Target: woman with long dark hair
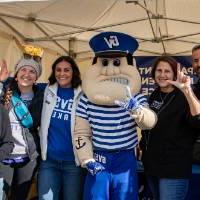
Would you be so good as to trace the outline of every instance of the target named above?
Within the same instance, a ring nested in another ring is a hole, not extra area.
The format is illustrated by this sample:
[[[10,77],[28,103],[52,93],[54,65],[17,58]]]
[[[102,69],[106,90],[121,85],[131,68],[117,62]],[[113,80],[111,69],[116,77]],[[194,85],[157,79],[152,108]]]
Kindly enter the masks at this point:
[[[39,132],[40,134],[40,139],[42,160],[39,169],[38,189],[39,195],[39,200],[60,200],[62,195],[62,200],[80,200],[81,198],[83,186],[83,169],[80,168],[77,158],[74,152],[73,136],[75,121],[75,112],[77,101],[81,92],[81,84],[80,73],[77,65],[71,57],[67,56],[61,56],[52,64],[52,72],[49,78],[49,83],[45,90],[42,114],[41,127]]]

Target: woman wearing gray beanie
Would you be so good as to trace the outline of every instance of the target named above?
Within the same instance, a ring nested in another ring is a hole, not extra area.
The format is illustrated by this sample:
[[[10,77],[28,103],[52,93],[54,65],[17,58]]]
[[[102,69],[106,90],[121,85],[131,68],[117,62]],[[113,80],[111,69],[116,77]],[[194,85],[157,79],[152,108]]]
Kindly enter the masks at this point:
[[[10,194],[10,199],[15,200],[26,200],[31,184],[32,179],[35,173],[37,166],[37,160],[39,153],[39,147],[38,128],[40,124],[40,118],[42,108],[43,96],[43,91],[34,85],[42,72],[41,64],[37,62],[31,58],[27,59],[25,58],[21,58],[15,67],[15,71],[14,76],[11,81],[7,84],[3,97],[3,105],[7,108],[9,115],[11,126],[12,131],[12,135],[14,139],[14,148],[10,156],[3,160],[0,164],[0,177],[3,177],[4,181],[4,198],[8,197],[8,194]],[[7,68],[5,62],[1,68],[0,75],[0,80],[1,82],[8,78],[8,73]]]

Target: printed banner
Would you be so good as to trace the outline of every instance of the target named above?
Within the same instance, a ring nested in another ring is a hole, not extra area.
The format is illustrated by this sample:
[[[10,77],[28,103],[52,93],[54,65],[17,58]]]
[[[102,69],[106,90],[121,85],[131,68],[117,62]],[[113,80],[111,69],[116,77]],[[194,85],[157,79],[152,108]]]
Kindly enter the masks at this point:
[[[142,90],[141,88],[142,93],[148,96],[151,94],[154,89],[155,86],[154,81],[151,77],[151,67],[152,65],[155,61],[157,57],[158,56],[137,56],[135,57],[138,68],[139,71],[142,79]],[[183,72],[187,75],[188,75],[192,77],[192,83],[196,82],[195,81],[195,77],[193,74],[192,61],[190,56],[173,56],[177,61],[178,62],[181,64]]]

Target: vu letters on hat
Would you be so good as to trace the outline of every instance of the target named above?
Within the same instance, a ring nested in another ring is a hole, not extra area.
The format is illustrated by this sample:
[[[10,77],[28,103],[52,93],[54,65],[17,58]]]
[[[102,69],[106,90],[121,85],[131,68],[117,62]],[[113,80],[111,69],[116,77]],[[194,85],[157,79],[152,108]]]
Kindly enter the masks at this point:
[[[89,41],[90,46],[96,55],[103,53],[124,53],[129,54],[127,53],[133,54],[134,52],[138,47],[139,46],[137,40],[133,37],[129,35],[123,33],[117,32],[103,32],[101,33],[96,35]]]

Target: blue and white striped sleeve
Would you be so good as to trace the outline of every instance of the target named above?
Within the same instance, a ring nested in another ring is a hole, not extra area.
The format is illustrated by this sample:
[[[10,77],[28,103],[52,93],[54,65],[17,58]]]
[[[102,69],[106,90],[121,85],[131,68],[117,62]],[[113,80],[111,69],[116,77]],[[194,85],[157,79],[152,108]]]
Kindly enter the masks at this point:
[[[143,94],[139,94],[139,93],[134,96],[136,98],[140,105],[145,106],[149,106],[148,103],[147,99]]]
[[[87,112],[88,104],[88,100],[86,96],[84,95],[83,94],[80,98],[79,103],[78,101],[78,105],[76,111],[76,116],[78,116],[87,120],[88,118]]]

